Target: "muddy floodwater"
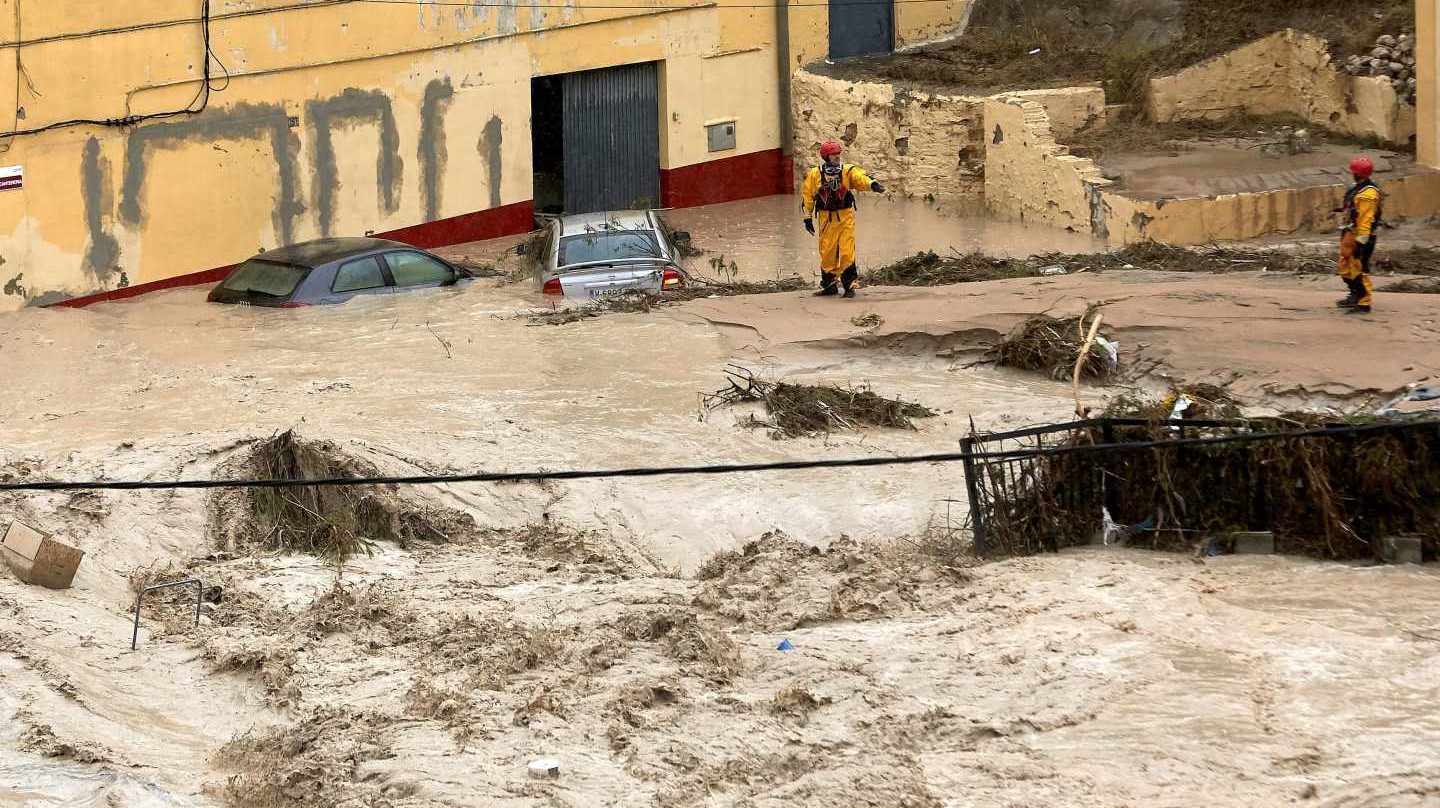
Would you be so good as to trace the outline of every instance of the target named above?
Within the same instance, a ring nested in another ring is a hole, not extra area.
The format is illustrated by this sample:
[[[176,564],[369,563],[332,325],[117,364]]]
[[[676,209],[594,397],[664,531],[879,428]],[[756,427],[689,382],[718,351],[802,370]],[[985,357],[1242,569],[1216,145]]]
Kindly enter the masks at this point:
[[[991,255],[1020,257],[1054,252],[1081,253],[1104,249],[1104,244],[1090,235],[975,216],[948,215],[920,201],[860,194],[856,216],[857,263],[861,272],[929,249],[938,253],[982,251]],[[721,261],[727,270],[733,263],[738,278],[758,280],[787,276],[819,277],[816,239],[804,230],[799,196],[775,196],[737,202],[668,211],[663,215],[672,226],[691,233],[694,245],[706,254],[691,261],[691,270],[710,277],[723,277],[711,260]],[[494,260],[518,240],[511,238],[447,248],[442,253]]]
[[[964,521],[964,478],[954,465],[723,476],[428,487],[400,492],[407,501],[472,517],[477,529],[409,548],[387,543],[340,566],[310,555],[255,552],[216,557],[215,501],[204,491],[0,494],[0,525],[17,516],[87,551],[72,589],[46,591],[0,578],[0,806],[661,806],[752,806],[1269,805],[1422,806],[1440,798],[1438,579],[1431,568],[1375,569],[1283,559],[1196,559],[1115,549],[975,566],[916,550]],[[717,314],[748,300],[706,301],[555,326],[531,324],[526,313],[549,304],[527,287],[483,279],[455,288],[359,299],[342,306],[281,310],[206,305],[204,289],[180,289],[81,310],[28,310],[0,317],[0,478],[165,479],[221,475],[257,441],[288,429],[388,474],[626,467],[902,454],[954,450],[972,421],[982,429],[1064,419],[1074,408],[1070,385],[982,366],[947,351],[941,335],[875,341],[849,319],[866,311],[866,297],[822,308],[803,291],[763,298],[787,337]],[[730,362],[769,378],[861,385],[936,409],[913,430],[873,430],[783,441],[738,423],[756,408],[705,410],[699,397],[722,386]],[[1024,253],[1091,249],[1089,237],[936,215],[921,205],[873,200],[861,208],[861,258],[877,262],[932,248]],[[792,197],[674,213],[698,245],[754,276],[814,272]],[[131,571],[159,562],[223,590],[197,627],[161,603],[147,609],[138,651],[130,651]],[[562,761],[558,781],[530,780],[525,764],[542,756]],[[452,254],[500,257],[513,239],[453,249]]]

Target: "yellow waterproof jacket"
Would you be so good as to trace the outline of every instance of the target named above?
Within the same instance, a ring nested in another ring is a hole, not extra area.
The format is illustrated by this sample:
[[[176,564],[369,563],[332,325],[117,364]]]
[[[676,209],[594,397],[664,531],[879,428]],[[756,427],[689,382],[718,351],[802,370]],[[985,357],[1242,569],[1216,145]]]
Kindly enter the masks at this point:
[[[813,216],[817,205],[817,200],[821,187],[821,170],[818,166],[808,172],[803,183],[801,193],[803,208],[807,217]],[[872,179],[859,167],[849,164],[842,164],[841,176],[843,185],[851,192],[860,191],[867,192],[871,190]]]
[[[1349,201],[1352,230],[1357,238],[1366,237],[1372,234],[1379,216],[1381,201],[1381,192],[1374,183],[1365,183],[1352,190]]]

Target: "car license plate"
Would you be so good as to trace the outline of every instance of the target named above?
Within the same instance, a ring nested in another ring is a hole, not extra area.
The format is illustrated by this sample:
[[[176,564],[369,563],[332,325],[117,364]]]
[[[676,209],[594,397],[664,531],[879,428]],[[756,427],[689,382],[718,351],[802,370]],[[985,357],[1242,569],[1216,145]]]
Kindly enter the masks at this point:
[[[590,289],[590,297],[600,297],[617,295],[622,294],[630,290],[630,287],[610,287],[603,289]]]

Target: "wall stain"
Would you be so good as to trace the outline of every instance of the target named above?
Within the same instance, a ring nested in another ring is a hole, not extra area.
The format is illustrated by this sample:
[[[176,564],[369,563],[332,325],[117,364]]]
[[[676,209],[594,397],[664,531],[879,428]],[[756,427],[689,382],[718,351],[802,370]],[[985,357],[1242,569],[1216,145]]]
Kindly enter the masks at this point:
[[[399,152],[399,135],[391,100],[382,92],[349,88],[333,99],[308,101],[306,107],[314,139],[315,206],[322,236],[330,236],[334,217],[334,196],[339,184],[331,126],[337,123],[373,120],[380,125],[380,139],[378,159],[378,190],[381,208],[387,214],[398,212],[403,178],[403,162]]]
[[[26,302],[25,307],[30,308],[42,307],[68,300],[72,297],[63,291],[51,290],[30,299]]]
[[[484,127],[478,145],[480,150],[485,156],[488,173],[489,207],[496,208],[501,207],[501,188],[503,176],[502,149],[503,138],[502,121],[498,116],[492,116]]]
[[[110,162],[102,156],[99,139],[92,136],[87,141],[82,154],[82,194],[84,206],[84,216],[89,237],[89,244],[82,263],[100,282],[107,280],[116,270],[120,256],[120,248],[117,240],[105,230],[105,214],[113,209],[113,190]]]
[[[454,90],[450,78],[433,80],[427,85],[422,106],[418,153],[422,183],[425,221],[430,222],[440,218],[443,178],[448,157],[444,119],[450,103],[454,96]]]
[[[517,12],[516,5],[520,0],[500,0],[497,15],[497,32],[502,35],[508,35],[516,33],[518,29],[517,22]]]
[[[279,190],[272,215],[275,229],[283,244],[291,243],[295,219],[306,210],[299,194],[297,181],[299,140],[289,128],[289,116],[282,105],[239,103],[230,108],[208,110],[196,118],[183,121],[146,125],[132,131],[127,140],[124,178],[118,212],[120,221],[132,227],[140,227],[144,218],[140,197],[145,181],[150,149],[184,143],[257,138],[268,134],[279,177]]]

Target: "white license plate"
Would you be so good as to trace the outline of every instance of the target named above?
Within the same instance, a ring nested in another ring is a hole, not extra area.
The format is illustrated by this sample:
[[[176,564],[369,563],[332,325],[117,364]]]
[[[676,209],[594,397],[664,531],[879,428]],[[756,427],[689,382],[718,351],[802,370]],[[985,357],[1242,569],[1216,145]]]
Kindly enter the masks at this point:
[[[632,287],[612,287],[603,289],[590,289],[588,294],[592,297],[600,297],[618,295],[630,291]]]

